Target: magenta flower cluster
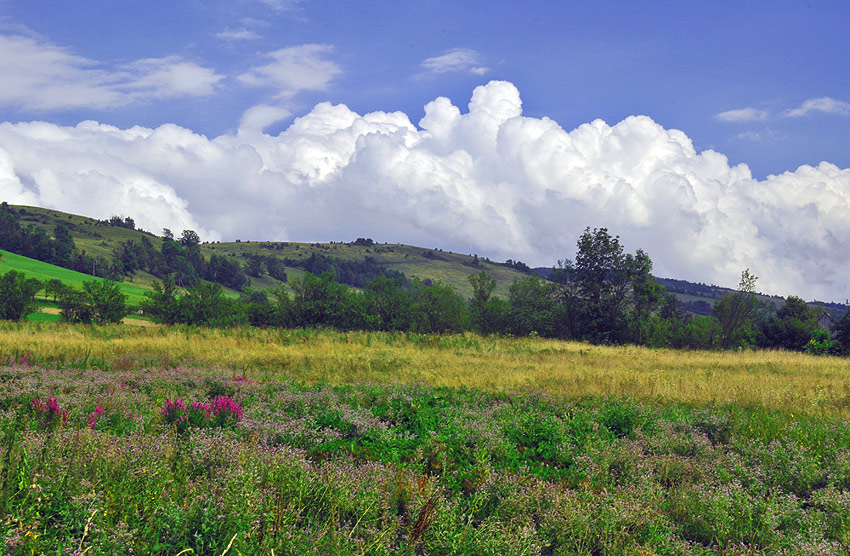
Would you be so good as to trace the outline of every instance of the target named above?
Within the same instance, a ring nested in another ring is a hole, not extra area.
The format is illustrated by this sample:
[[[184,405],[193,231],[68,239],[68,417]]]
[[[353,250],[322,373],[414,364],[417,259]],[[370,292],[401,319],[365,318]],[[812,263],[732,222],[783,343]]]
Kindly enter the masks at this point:
[[[90,429],[94,429],[97,424],[97,418],[101,416],[104,412],[104,408],[100,406],[96,406],[95,411],[92,412],[87,420],[88,425]]]
[[[227,395],[218,396],[211,402],[194,401],[187,405],[184,401],[178,398],[173,400],[167,399],[160,412],[166,425],[175,424],[178,431],[182,431],[190,426],[205,427],[224,427],[234,425],[242,419],[243,410],[240,405]]]
[[[44,401],[37,398],[33,399],[30,405],[41,425],[45,427],[49,427],[66,424],[68,419],[67,411],[62,409],[55,397],[51,397]]]

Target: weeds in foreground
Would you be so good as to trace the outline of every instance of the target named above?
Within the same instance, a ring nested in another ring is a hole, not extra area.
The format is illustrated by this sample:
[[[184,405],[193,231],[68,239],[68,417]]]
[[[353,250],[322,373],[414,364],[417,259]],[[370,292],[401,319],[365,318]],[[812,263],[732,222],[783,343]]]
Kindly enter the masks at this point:
[[[179,367],[165,369],[63,370],[22,365],[0,368],[0,480],[3,538],[7,553],[168,554],[308,554],[843,554],[850,541],[850,428],[844,419],[737,405],[648,404],[628,397],[571,398],[536,392],[512,393],[412,384],[385,385],[375,382],[341,385],[250,379],[232,373]],[[66,416],[46,428],[39,405]]]

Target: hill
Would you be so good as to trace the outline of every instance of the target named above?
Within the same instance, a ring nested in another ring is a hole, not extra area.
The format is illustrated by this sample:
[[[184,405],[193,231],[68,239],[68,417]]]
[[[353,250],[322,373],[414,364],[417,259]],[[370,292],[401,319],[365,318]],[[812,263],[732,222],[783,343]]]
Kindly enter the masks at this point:
[[[287,275],[294,277],[301,275],[303,270],[296,268],[313,257],[328,257],[349,263],[365,263],[379,267],[386,271],[403,273],[407,279],[417,278],[423,281],[439,281],[452,286],[464,297],[471,297],[472,291],[467,276],[484,270],[497,281],[496,294],[507,298],[509,285],[533,273],[518,265],[493,262],[476,256],[400,244],[378,244],[363,238],[350,242],[315,243],[248,241],[200,243],[200,253],[208,259],[215,254],[244,265],[251,257],[274,257],[285,262]],[[50,234],[57,224],[61,222],[67,225],[78,248],[93,256],[110,257],[123,242],[132,241],[141,242],[144,237],[157,249],[161,249],[162,238],[148,231],[126,227],[125,219],[100,220],[37,207],[11,205],[17,212],[23,225],[31,224]],[[266,291],[283,283],[266,274],[251,277],[251,288]],[[142,286],[150,284],[155,278],[144,273],[136,273],[133,281]]]
[[[360,238],[350,242],[315,243],[247,241],[200,243],[200,252],[207,260],[215,254],[245,266],[253,258],[275,258],[284,263],[288,277],[302,276],[305,267],[321,267],[329,259],[351,265],[363,265],[389,273],[403,273],[406,278],[443,282],[454,287],[462,296],[469,298],[473,294],[467,276],[484,270],[497,281],[495,294],[506,298],[512,282],[534,273],[549,279],[551,268],[529,268],[518,262],[497,263],[477,256],[401,244],[378,244],[369,239]],[[125,242],[147,240],[157,249],[162,249],[162,237],[135,227],[130,218],[117,216],[105,221],[38,207],[13,206],[24,225],[30,224],[50,234],[60,221],[68,226],[78,249],[96,257],[108,258]],[[657,282],[678,297],[688,311],[698,315],[710,315],[715,301],[736,290],[723,287],[669,278],[656,278]],[[270,290],[283,284],[266,273],[251,277],[251,289]],[[846,305],[810,300],[809,305],[823,310],[839,318],[846,312]],[[156,278],[144,272],[136,272],[132,278],[134,285],[148,289]],[[760,300],[778,307],[784,302],[784,297],[759,294]],[[235,292],[229,290],[228,295],[235,296]]]

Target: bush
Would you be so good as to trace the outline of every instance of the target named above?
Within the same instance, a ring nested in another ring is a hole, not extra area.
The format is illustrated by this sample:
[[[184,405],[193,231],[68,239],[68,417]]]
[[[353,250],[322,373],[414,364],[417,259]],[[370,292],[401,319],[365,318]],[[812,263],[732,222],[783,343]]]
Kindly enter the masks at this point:
[[[840,348],[839,344],[835,340],[831,340],[827,331],[823,329],[817,329],[812,331],[811,338],[805,347],[804,352],[813,355],[824,355],[837,354]]]

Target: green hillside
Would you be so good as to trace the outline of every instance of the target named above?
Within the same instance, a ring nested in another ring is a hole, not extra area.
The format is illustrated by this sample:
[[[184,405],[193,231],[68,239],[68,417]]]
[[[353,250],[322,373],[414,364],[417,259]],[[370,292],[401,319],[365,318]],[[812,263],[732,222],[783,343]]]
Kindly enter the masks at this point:
[[[68,285],[81,290],[83,282],[95,280],[101,281],[102,279],[25,257],[5,251],[0,250],[2,257],[0,261],[0,274],[13,270],[23,273],[29,277],[37,279],[43,282],[52,279],[57,279]],[[132,305],[138,305],[145,296],[145,292],[150,290],[137,284],[119,283],[120,290],[127,296],[127,304]]]
[[[497,281],[496,294],[507,298],[509,286],[517,279],[521,279],[529,275],[508,266],[467,255],[400,244],[386,244],[360,245],[351,243],[243,242],[205,244],[200,247],[206,257],[214,253],[245,261],[251,255],[274,256],[280,259],[307,260],[313,255],[322,255],[346,261],[361,261],[369,259],[389,270],[403,272],[407,278],[412,279],[439,281],[452,286],[464,297],[471,297],[472,291],[468,276],[484,270]],[[287,272],[292,275],[292,268],[287,265]]]
[[[345,261],[362,261],[368,258],[388,270],[403,272],[408,279],[440,281],[452,286],[464,297],[471,297],[472,291],[467,276],[484,270],[497,281],[496,294],[506,298],[512,281],[529,276],[512,267],[487,261],[474,256],[399,244],[311,243],[239,241],[226,243],[201,243],[200,250],[206,259],[213,254],[223,255],[244,264],[248,257],[253,255],[272,256],[282,260],[286,258],[300,260],[308,259],[313,254],[329,256]],[[114,249],[125,241],[139,241],[146,236],[157,250],[161,248],[161,238],[147,231],[116,226],[95,219],[37,207],[13,205],[24,225],[31,224],[50,234],[58,222],[68,225],[78,249],[95,256],[110,257]],[[281,283],[266,275],[252,278],[252,289],[262,290],[277,287]],[[133,281],[147,285],[153,279],[148,275],[137,275]],[[302,272],[287,266],[287,274],[291,277],[300,276]],[[176,238],[183,230],[172,230]]]

